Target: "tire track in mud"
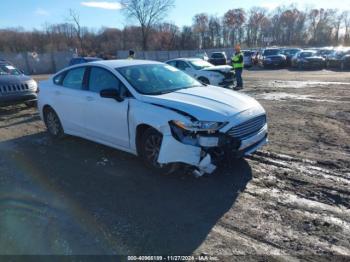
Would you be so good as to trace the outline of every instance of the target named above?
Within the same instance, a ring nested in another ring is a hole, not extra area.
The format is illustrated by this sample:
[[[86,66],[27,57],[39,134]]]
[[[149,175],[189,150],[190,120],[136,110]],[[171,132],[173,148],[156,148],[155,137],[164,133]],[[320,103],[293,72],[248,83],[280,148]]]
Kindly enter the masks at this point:
[[[240,195],[236,203],[220,220],[209,235],[207,240],[211,247],[204,243],[205,249],[218,250],[223,254],[232,255],[252,254],[262,255],[266,254],[288,256],[288,260],[293,260],[293,256],[316,255],[341,255],[350,256],[350,170],[336,168],[330,164],[267,152],[258,152],[247,159],[252,169],[253,178],[246,188]]]

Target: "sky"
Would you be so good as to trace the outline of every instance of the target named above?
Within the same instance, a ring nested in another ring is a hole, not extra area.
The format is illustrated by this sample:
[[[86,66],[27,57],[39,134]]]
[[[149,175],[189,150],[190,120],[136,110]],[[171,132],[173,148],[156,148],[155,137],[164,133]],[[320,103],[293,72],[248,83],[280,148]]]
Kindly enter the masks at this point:
[[[27,30],[38,29],[42,29],[44,24],[49,23],[49,24],[66,22],[70,8],[79,14],[82,25],[96,30],[102,27],[114,27],[121,28],[130,23],[124,16],[118,1],[110,0],[2,0],[0,4],[1,15],[0,18],[0,28],[18,27],[22,27]],[[221,16],[228,10],[234,8],[243,8],[248,9],[254,6],[264,7],[271,10],[280,5],[287,5],[294,3],[301,8],[307,7],[324,8],[337,8],[341,10],[350,9],[350,0],[296,0],[292,1],[284,0],[175,0],[175,7],[169,13],[165,20],[177,24],[178,26],[191,25],[193,16],[198,13],[206,13]]]

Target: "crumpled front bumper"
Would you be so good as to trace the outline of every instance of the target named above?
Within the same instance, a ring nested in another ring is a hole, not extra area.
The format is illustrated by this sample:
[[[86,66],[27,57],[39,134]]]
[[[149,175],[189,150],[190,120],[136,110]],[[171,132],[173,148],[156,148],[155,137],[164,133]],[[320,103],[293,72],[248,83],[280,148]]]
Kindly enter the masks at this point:
[[[251,154],[258,150],[261,147],[268,143],[268,129],[266,124],[259,132],[248,138],[238,141],[222,133],[210,136],[198,136],[199,145],[195,145],[185,144],[179,141],[170,133],[163,136],[163,140],[159,154],[158,161],[160,164],[183,163],[195,167],[194,175],[199,176],[213,173],[217,167],[217,155],[215,152],[220,151],[225,152],[226,158],[224,159],[235,158],[240,158]]]

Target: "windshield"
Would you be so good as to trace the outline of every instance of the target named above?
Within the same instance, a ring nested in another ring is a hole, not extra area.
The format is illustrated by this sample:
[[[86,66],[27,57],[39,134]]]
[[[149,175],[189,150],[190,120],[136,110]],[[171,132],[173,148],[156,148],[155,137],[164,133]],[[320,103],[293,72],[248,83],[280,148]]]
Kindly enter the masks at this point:
[[[267,49],[269,50],[265,50],[263,55],[265,56],[278,55],[280,54],[280,50],[278,49]]]
[[[288,50],[284,50],[283,53],[286,55],[292,56],[301,51],[299,50],[301,49],[286,49]]]
[[[1,64],[0,67],[0,75],[21,75],[21,72],[17,69],[11,65],[3,64]]]
[[[304,58],[309,57],[311,57],[315,55],[315,52],[302,52],[301,54],[300,52],[300,57]]]
[[[126,78],[126,79],[139,93],[147,95],[159,95],[173,92],[179,90],[193,87],[198,86],[202,86],[202,84],[187,74],[171,66],[162,64],[150,64],[146,65],[141,65],[119,68],[115,69]]]
[[[190,64],[197,70],[205,69],[206,68],[212,67],[214,66],[210,63],[206,61],[202,60],[192,60],[194,61],[189,61]]]

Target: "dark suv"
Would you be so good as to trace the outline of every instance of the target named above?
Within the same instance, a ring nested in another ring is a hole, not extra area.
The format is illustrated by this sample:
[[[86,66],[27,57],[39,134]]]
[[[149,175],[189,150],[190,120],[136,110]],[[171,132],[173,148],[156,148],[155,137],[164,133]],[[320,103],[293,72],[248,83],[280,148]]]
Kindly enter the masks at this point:
[[[36,82],[31,77],[27,76],[20,70],[10,63],[4,60],[0,60],[0,106],[5,106],[20,103],[24,103],[28,106],[34,106],[37,99],[37,94],[38,86]]]
[[[227,65],[227,57],[225,52],[214,52],[212,53],[211,54],[211,55],[209,59],[209,62],[214,65]]]
[[[101,61],[103,59],[96,57],[75,57],[70,60],[69,66],[85,63],[93,62],[97,61]]]
[[[268,48],[270,49],[265,49],[263,52],[259,62],[264,68],[274,68],[279,67],[277,68],[285,67],[287,64],[287,59],[285,55],[283,53],[282,55],[282,50],[277,48]]]

